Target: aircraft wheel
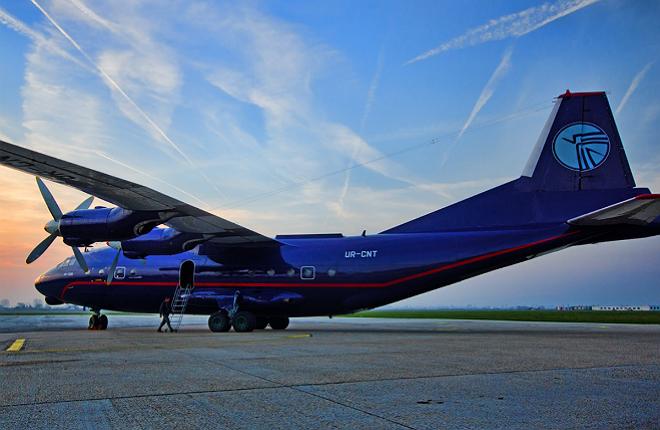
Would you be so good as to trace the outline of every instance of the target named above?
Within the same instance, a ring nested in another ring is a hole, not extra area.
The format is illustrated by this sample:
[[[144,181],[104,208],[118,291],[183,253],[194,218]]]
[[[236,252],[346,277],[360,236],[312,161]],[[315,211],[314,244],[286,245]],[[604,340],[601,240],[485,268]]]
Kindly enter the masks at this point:
[[[289,318],[287,317],[272,317],[269,319],[269,323],[272,329],[277,330],[283,330],[287,328],[289,324]]]
[[[231,323],[227,313],[223,311],[219,311],[209,316],[208,323],[209,329],[213,332],[225,332],[229,331],[231,327]]]
[[[98,316],[95,314],[94,314],[90,316],[88,327],[89,330],[93,330],[97,328],[98,324]]]
[[[258,316],[257,318],[256,316],[256,322],[255,329],[261,330],[266,328],[268,324],[268,318],[262,316]]]
[[[234,316],[232,320],[232,324],[236,332],[250,332],[254,330],[257,323],[257,319],[253,313],[245,311],[238,311]]]
[[[100,315],[97,322],[98,326],[98,329],[102,330],[106,330],[108,325],[108,317],[105,315]]]

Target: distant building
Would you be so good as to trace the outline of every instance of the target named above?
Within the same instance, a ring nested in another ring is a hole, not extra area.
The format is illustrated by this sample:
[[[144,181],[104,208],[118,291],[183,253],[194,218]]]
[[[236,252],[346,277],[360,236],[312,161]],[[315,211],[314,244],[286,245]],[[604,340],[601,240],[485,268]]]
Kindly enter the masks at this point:
[[[577,305],[575,306],[558,306],[557,305],[556,310],[561,311],[590,311],[592,310],[592,306],[586,305]]]
[[[660,311],[660,306],[654,305],[613,305],[609,306],[592,306],[592,311]]]
[[[556,307],[556,311],[660,311],[660,305],[597,305],[591,306],[587,305],[565,306],[561,305]]]

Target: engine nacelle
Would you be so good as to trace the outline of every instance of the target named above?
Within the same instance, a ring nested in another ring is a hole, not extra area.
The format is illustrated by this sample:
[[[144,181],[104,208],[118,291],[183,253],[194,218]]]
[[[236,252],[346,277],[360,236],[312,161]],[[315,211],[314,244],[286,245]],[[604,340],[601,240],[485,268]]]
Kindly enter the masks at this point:
[[[167,218],[157,211],[133,211],[116,207],[114,208],[103,208],[76,210],[64,214],[59,221],[59,232],[66,244],[72,246],[86,246],[95,242],[116,241],[131,239],[149,232],[158,225],[164,222]]]
[[[211,237],[193,233],[183,233],[171,228],[157,228],[146,234],[131,240],[125,240],[121,242],[121,247],[124,255],[129,258],[143,258],[149,255],[172,255],[191,250],[199,244],[209,239]]]

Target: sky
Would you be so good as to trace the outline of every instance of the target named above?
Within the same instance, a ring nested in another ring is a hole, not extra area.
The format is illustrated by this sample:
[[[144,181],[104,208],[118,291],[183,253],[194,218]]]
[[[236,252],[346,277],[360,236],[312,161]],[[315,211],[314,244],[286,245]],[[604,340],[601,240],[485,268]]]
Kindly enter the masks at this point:
[[[244,1],[182,1],[0,0],[0,138],[7,141],[148,186],[264,234],[339,232],[346,234],[375,233],[518,177],[553,105],[553,98],[566,91],[606,90],[638,185],[660,191],[660,26],[660,2],[611,0],[501,1]],[[398,303],[402,307],[660,303],[660,237],[574,248],[484,275]],[[59,240],[36,263],[26,266],[25,257],[46,235],[42,227],[50,218],[32,176],[1,167],[0,172],[0,298],[28,302],[38,297],[32,280],[71,253]],[[48,184],[61,207],[69,211],[88,196],[70,188]]]

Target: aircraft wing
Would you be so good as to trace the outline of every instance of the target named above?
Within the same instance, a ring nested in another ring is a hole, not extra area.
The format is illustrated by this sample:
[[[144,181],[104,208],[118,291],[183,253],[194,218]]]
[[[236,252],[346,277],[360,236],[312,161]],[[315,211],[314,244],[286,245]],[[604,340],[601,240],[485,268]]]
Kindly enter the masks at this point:
[[[640,225],[646,225],[652,223],[660,214],[660,194],[643,194],[635,197],[592,212],[569,220],[568,223],[575,226],[604,226],[621,224]]]
[[[138,211],[158,211],[173,215],[166,223],[181,232],[207,234],[213,236],[212,241],[217,244],[237,245],[253,243],[277,245],[277,241],[250,230],[239,225],[144,186],[24,148],[0,140],[0,164],[62,184],[67,185],[126,209]]]

